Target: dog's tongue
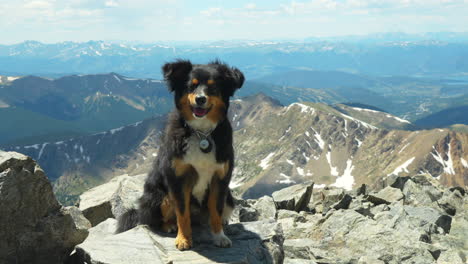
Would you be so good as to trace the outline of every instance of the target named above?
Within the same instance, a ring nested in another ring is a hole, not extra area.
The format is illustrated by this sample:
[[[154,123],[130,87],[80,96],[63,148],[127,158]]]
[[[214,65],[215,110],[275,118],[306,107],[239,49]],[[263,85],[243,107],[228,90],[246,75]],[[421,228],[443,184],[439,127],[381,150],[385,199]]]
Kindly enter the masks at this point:
[[[193,108],[193,111],[196,116],[204,116],[207,112],[207,110],[203,108],[202,108],[197,107]]]

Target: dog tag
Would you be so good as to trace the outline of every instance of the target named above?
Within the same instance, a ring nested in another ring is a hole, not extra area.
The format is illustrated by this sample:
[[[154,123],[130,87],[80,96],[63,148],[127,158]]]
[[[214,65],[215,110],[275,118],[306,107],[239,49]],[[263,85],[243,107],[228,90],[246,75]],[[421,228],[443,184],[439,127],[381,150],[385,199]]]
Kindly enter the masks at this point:
[[[202,139],[201,141],[200,139],[199,146],[202,152],[207,153],[209,153],[210,152],[212,147],[211,142],[207,139]]]

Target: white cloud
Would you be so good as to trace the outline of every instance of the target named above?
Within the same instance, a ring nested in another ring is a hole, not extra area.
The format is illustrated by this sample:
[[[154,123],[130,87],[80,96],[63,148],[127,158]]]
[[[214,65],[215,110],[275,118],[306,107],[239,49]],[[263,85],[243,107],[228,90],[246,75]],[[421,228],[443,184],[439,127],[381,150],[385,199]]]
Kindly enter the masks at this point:
[[[255,9],[257,7],[255,3],[249,3],[245,5],[245,8],[248,9]]]
[[[24,4],[23,7],[29,9],[44,9],[51,8],[52,6],[52,4],[50,2],[46,1],[29,1]]]
[[[221,12],[221,8],[217,7],[213,7],[209,8],[205,10],[200,11],[200,15],[201,14],[205,16],[209,16],[208,17],[214,16],[220,13]]]
[[[119,7],[119,3],[118,3],[115,1],[109,0],[111,1],[106,1],[105,4],[106,7]]]

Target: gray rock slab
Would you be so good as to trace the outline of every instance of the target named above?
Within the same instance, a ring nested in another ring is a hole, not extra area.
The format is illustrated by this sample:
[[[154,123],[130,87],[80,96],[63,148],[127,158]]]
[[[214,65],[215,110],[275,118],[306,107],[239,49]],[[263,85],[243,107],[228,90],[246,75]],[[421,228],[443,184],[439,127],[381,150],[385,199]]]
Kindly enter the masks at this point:
[[[397,188],[394,188],[390,186],[388,186],[378,192],[377,194],[372,194],[376,197],[386,201],[388,203],[393,203],[401,200],[404,199],[404,196],[401,190]]]
[[[213,245],[208,231],[203,228],[194,228],[193,232],[194,248],[186,251],[180,251],[175,248],[174,242],[175,236],[153,232],[145,226],[138,226],[126,232],[118,234],[113,234],[117,220],[109,219],[90,229],[90,235],[84,242],[76,247],[75,263],[145,263],[267,263],[282,263],[284,257],[282,253],[282,233],[281,226],[273,221],[261,221],[230,225],[226,227],[226,233],[231,239],[233,243],[232,248],[218,248]]]
[[[293,210],[297,212],[301,211],[306,209],[311,198],[314,182],[305,183],[294,185],[275,192],[271,195],[274,201],[277,209]]]
[[[264,219],[274,219],[276,216],[276,207],[273,198],[270,196],[264,196],[260,198],[251,206],[254,208],[258,211],[259,215],[259,220]]]

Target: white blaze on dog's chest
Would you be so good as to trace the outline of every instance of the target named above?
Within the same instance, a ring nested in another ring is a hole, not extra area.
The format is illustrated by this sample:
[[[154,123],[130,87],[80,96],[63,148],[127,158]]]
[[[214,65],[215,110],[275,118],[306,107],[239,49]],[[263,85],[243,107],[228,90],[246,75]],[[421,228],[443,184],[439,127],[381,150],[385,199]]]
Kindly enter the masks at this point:
[[[199,145],[200,139],[196,135],[192,135],[188,140],[188,148],[183,158],[183,161],[193,166],[197,172],[198,175],[198,179],[192,191],[192,195],[201,203],[204,197],[206,191],[216,170],[223,169],[224,163],[217,163],[215,155],[216,147],[213,142],[213,147],[211,152],[207,153],[203,153],[200,149]]]

